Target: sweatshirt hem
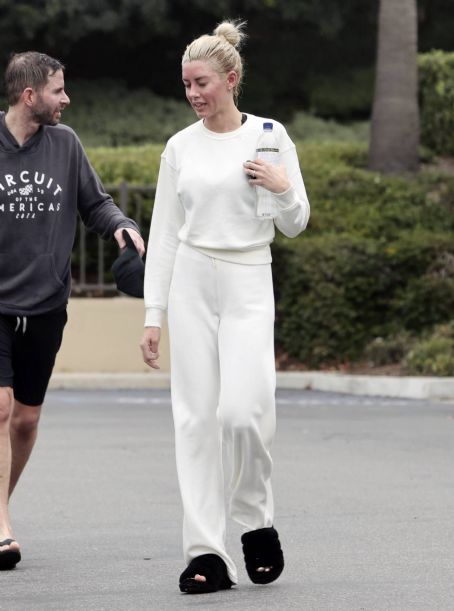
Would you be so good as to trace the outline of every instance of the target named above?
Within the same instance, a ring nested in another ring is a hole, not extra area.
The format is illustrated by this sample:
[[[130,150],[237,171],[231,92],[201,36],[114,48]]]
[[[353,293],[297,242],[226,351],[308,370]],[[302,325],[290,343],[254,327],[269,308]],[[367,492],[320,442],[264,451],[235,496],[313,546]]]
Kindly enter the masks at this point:
[[[249,265],[262,265],[271,263],[272,260],[270,248],[268,244],[264,246],[250,250],[238,251],[227,249],[216,249],[200,247],[183,243],[187,246],[195,250],[212,258],[234,263]]]

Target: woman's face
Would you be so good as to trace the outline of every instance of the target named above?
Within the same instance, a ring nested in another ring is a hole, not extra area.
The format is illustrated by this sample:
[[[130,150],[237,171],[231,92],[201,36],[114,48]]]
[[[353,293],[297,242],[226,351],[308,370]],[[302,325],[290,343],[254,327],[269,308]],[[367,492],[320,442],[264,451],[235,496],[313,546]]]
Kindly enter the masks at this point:
[[[199,118],[211,118],[215,115],[230,107],[233,102],[233,97],[232,93],[236,78],[236,74],[233,72],[226,75],[221,75],[215,71],[208,61],[198,60],[183,64],[182,71],[182,77],[185,88],[187,98],[192,107]]]

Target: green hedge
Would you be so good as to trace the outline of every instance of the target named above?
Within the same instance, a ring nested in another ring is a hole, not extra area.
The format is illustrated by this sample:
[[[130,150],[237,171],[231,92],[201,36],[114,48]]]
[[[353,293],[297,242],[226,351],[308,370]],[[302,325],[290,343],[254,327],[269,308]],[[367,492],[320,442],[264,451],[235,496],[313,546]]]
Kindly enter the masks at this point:
[[[194,113],[184,98],[183,87],[180,99],[163,98],[156,95],[147,88],[130,89],[121,81],[113,79],[83,80],[69,80],[67,82],[67,90],[71,100],[70,106],[64,112],[62,121],[75,129],[85,146],[114,146],[139,145],[152,142],[157,143],[165,142],[171,135],[194,121]]]
[[[413,177],[385,177],[366,170],[366,148],[360,145],[344,144],[327,144],[322,146],[308,145],[298,148],[312,209],[310,224],[306,232],[292,241],[279,235],[273,247],[275,266],[274,274],[277,300],[277,341],[284,351],[311,367],[327,364],[338,364],[362,359],[367,346],[377,337],[393,337],[404,330],[417,335],[437,324],[449,320],[454,310],[454,179],[434,172],[424,171]]]
[[[439,154],[448,155],[454,155],[454,52],[433,51],[419,56],[419,82],[421,117],[421,140],[423,144]]]
[[[331,74],[313,77],[308,81],[309,101],[310,112],[320,117],[330,118],[335,117],[339,120],[350,120],[354,116],[366,116],[372,104],[374,77],[374,67],[338,70]]]
[[[311,205],[311,220],[306,232],[293,240],[277,235],[273,248],[277,319],[276,334],[278,345],[286,352],[310,367],[332,364],[336,365],[365,358],[368,347],[380,338],[395,345],[402,333],[412,338],[425,337],[434,327],[451,320],[454,306],[454,179],[429,169],[408,177],[383,177],[366,169],[367,147],[357,144],[298,144],[298,151]],[[136,148],[89,149],[89,157],[105,182],[117,183],[123,180],[151,184],[156,181],[162,144]],[[147,231],[152,202],[147,200],[143,227]],[[392,352],[403,355],[400,347]]]
[[[71,99],[71,105],[64,111],[63,121],[75,129],[85,146],[103,146],[112,147],[165,142],[170,136],[195,120],[195,115],[184,98],[183,88],[178,99],[159,97],[147,88],[129,89],[123,81],[117,79],[73,80],[68,78],[67,89]],[[368,68],[314,78],[310,84],[311,98],[305,106],[311,114],[297,110],[288,125],[289,134],[296,140],[328,140],[367,141],[369,129],[367,121],[351,123],[355,117],[366,118],[371,107],[373,70]],[[454,54],[441,51],[419,54],[419,85],[421,116],[421,140],[424,145],[438,154],[450,155],[454,153],[454,140],[452,136],[454,125]],[[6,109],[6,102],[0,95],[0,109]],[[344,123],[333,122],[333,117],[342,119]]]
[[[415,342],[404,358],[404,362],[408,372],[411,374],[419,375],[454,376],[454,320],[449,321],[451,322],[438,326],[429,334],[425,334],[420,340]]]
[[[370,126],[369,121],[361,121],[340,123],[332,119],[323,119],[299,110],[294,115],[291,121],[285,124],[290,137],[295,141],[314,142],[321,144],[325,142],[360,142],[364,143],[368,141]]]
[[[117,185],[123,182],[142,185],[147,185],[156,184],[160,162],[160,156],[164,149],[164,144],[149,144],[140,147],[134,146],[126,146],[114,148],[103,147],[87,148],[87,154],[92,164],[104,183],[110,185]]]
[[[362,359],[366,348],[374,338],[394,336],[405,330],[416,334],[436,324],[450,319],[454,310],[454,276],[450,277],[449,260],[454,258],[454,246],[451,234],[431,232],[403,233],[400,238],[389,242],[346,234],[327,234],[297,239],[294,246],[277,241],[273,249],[275,261],[275,280],[277,299],[277,339],[280,346],[290,355],[311,367],[329,364],[338,364]]]

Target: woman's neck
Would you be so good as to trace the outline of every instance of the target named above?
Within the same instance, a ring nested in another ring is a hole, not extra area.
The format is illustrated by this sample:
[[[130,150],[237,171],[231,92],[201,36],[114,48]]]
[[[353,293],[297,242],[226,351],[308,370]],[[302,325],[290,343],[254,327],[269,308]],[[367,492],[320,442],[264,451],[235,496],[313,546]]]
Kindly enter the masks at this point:
[[[204,118],[204,126],[211,131],[221,133],[225,133],[234,131],[242,125],[242,113],[235,107],[233,111],[223,114],[219,113],[211,117]]]

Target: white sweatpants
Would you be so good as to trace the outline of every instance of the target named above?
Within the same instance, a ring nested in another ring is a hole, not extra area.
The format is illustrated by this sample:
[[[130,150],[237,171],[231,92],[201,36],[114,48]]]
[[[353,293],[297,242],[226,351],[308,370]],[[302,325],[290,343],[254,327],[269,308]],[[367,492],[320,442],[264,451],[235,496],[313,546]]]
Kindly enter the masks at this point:
[[[271,526],[273,522],[273,503],[270,479],[272,467],[270,448],[274,436],[275,426],[274,300],[270,265],[243,265],[212,258],[181,243],[177,253],[169,298],[168,318],[170,338],[172,405],[175,429],[176,459],[178,476],[184,511],[183,542],[185,562],[205,553],[215,553],[225,560],[231,581],[237,582],[236,568],[225,547],[225,481],[230,502],[230,515],[248,531]]]

